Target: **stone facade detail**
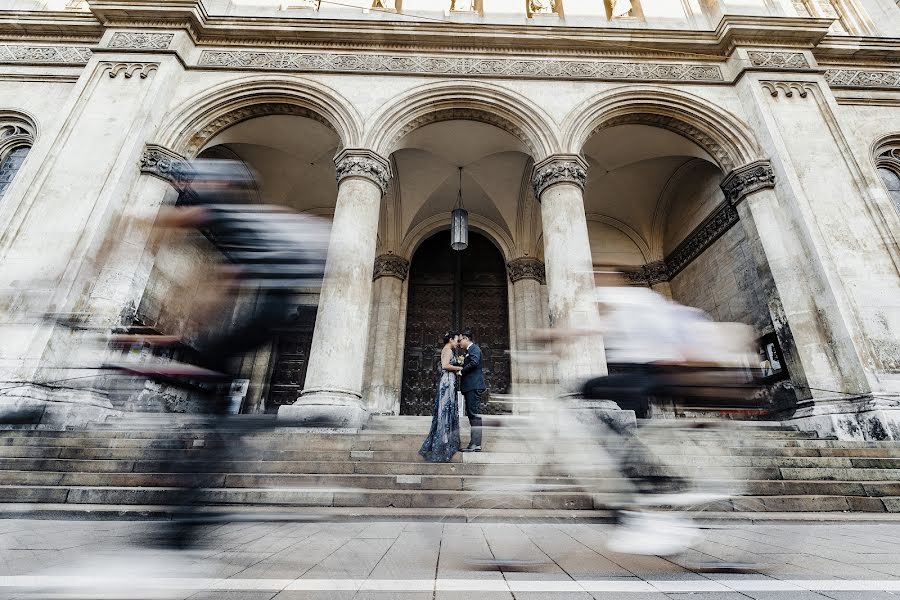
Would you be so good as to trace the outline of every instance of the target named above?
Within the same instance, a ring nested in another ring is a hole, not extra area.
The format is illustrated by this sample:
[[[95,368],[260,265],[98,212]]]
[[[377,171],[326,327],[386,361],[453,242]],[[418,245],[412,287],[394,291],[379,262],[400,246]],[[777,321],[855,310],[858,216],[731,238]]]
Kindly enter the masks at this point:
[[[192,136],[187,145],[188,151],[192,153],[198,151],[203,145],[220,131],[237,123],[257,117],[272,115],[295,115],[315,120],[334,130],[334,126],[317,112],[295,104],[267,102],[240,108],[231,111],[211,121]]]
[[[725,202],[700,225],[680,244],[666,257],[667,276],[669,280],[689,264],[739,220],[738,212],[731,203]]]
[[[776,180],[775,174],[769,161],[765,160],[760,160],[738,168],[734,170],[723,180],[721,187],[729,204],[736,205],[748,195],[759,190],[774,187]]]
[[[658,260],[646,264],[635,270],[629,270],[625,272],[626,279],[634,283],[650,286],[671,280],[669,266],[665,260]]]
[[[390,164],[377,154],[369,150],[359,149],[344,149],[335,159],[337,181],[340,183],[343,179],[350,177],[362,177],[368,179],[380,187],[382,194],[386,192],[388,183],[391,178]]]
[[[610,62],[539,59],[522,59],[395,55],[377,54],[339,54],[323,53],[204,50],[199,59],[199,66],[238,69],[286,70],[304,72],[358,72],[460,76],[532,78],[541,79],[691,81],[720,82],[724,80],[720,66],[683,63]]]
[[[829,69],[825,71],[825,78],[829,85],[833,87],[868,88],[900,88],[900,70],[877,71],[854,69]]]
[[[532,182],[535,198],[540,199],[543,192],[552,185],[565,182],[575,184],[583,190],[587,174],[587,163],[578,155],[553,155],[536,164],[533,171]]]
[[[772,97],[777,97],[781,94],[788,98],[792,98],[795,94],[801,98],[806,98],[810,90],[814,88],[815,84],[808,82],[763,81],[760,84],[762,88],[769,92]]]
[[[13,63],[70,64],[83,65],[87,63],[92,54],[89,48],[83,47],[61,46],[36,46],[10,45],[2,44],[0,48],[0,62]]]
[[[543,285],[546,283],[545,269],[543,262],[537,259],[529,257],[524,257],[511,260],[507,265],[507,271],[510,282],[515,283],[524,279],[531,279],[537,281]]]
[[[393,277],[402,281],[407,278],[409,267],[409,261],[399,256],[390,255],[381,255],[375,258],[373,281],[383,277]]]
[[[117,78],[120,74],[124,75],[124,78],[129,79],[137,75],[140,79],[144,79],[148,78],[150,74],[158,70],[159,63],[120,62],[104,62],[99,65],[101,71],[107,71],[110,78]]]
[[[185,162],[185,158],[171,150],[159,145],[153,144],[147,144],[140,159],[140,168],[141,172],[156,176],[171,183],[177,187],[179,178],[178,175],[179,171],[178,167]]]
[[[762,67],[778,69],[805,69],[811,67],[803,53],[797,52],[780,52],[748,51],[748,57],[752,65],[756,67]]]
[[[139,49],[149,49],[158,50],[167,49],[174,38],[174,34],[170,33],[121,32],[117,32],[112,36],[108,48]]]

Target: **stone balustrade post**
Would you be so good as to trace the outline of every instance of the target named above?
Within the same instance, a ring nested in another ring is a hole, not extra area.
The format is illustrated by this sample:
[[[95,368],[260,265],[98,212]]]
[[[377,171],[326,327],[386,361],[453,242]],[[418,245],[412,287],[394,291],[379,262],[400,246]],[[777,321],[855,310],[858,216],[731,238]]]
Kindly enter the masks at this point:
[[[373,351],[368,333],[380,203],[391,175],[390,163],[372,151],[361,149],[343,149],[335,159],[338,184],[338,193],[304,391],[297,402],[279,409],[279,417],[308,425],[357,429],[364,425],[368,418],[368,412],[362,400],[363,378],[367,352]]]
[[[551,327],[563,329],[599,329],[599,315],[592,298],[594,287],[591,252],[583,200],[583,193],[588,164],[578,155],[559,154],[548,157],[534,166],[532,180],[535,196],[541,204],[546,278],[549,296],[549,314]],[[601,337],[597,335],[580,338],[568,345],[565,355],[558,363],[557,376],[562,386],[572,386],[586,377],[601,375],[607,373],[604,348]]]

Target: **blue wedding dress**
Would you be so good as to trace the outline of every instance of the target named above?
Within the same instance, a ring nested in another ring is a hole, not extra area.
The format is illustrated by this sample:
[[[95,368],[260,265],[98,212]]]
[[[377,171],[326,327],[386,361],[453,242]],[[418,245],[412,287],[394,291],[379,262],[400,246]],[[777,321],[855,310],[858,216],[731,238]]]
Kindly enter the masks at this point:
[[[456,375],[440,367],[440,377],[435,398],[433,410],[433,416],[430,430],[421,447],[419,453],[429,462],[449,462],[460,448],[460,441],[459,418],[456,385]],[[451,358],[450,365],[459,366],[455,356]]]

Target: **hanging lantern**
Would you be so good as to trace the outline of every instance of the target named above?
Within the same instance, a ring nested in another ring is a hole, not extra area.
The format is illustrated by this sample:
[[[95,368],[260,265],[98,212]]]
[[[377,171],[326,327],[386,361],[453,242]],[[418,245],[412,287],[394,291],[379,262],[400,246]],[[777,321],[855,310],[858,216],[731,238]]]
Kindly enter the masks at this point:
[[[463,208],[461,186],[462,167],[459,167],[459,189],[458,193],[457,206],[451,213],[451,248],[456,251],[461,251],[466,249],[468,245],[468,212]]]

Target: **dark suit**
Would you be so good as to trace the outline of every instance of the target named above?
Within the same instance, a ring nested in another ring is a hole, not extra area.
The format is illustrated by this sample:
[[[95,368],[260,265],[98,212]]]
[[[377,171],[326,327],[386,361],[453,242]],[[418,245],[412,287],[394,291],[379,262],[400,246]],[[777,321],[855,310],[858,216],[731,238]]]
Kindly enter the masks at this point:
[[[464,394],[466,415],[469,420],[471,428],[470,446],[480,446],[482,439],[482,419],[480,415],[480,407],[481,399],[487,387],[484,380],[482,350],[475,344],[471,344],[467,350],[467,354],[460,373],[461,377],[460,390]]]

